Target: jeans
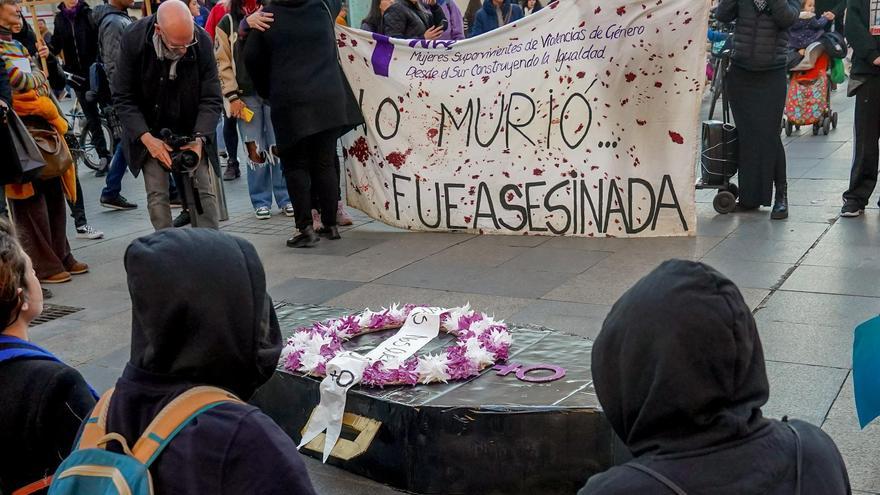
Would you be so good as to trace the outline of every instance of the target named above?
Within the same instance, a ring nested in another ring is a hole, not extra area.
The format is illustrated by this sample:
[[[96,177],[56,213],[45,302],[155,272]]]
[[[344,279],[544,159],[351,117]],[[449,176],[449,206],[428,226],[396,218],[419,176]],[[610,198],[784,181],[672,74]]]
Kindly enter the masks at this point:
[[[148,210],[151,222],[155,230],[167,229],[172,227],[169,188],[170,172],[155,159],[149,157],[142,168],[147,196]],[[203,158],[196,170],[194,184],[199,190],[199,194],[204,214],[198,215],[194,207],[191,210],[191,215],[197,216],[196,223],[198,227],[219,229],[219,212],[211,167],[209,165],[207,159]]]
[[[217,128],[217,143],[218,151],[224,151],[228,153],[230,160],[238,161],[238,145],[239,143],[236,123],[237,119],[228,117],[224,114],[219,121]]]
[[[336,226],[336,214],[338,183],[338,178],[335,167],[337,130],[330,130],[306,137],[295,143],[290,150],[281,157],[289,192],[293,200],[297,228],[301,231],[312,224],[311,211],[313,207],[312,192],[314,190],[320,203],[322,222],[325,227]]]
[[[243,103],[255,114],[251,122],[246,122],[242,119],[237,120],[239,132],[246,149],[248,143],[254,143],[258,154],[263,152],[263,163],[256,163],[248,156],[247,179],[250,198],[254,209],[264,207],[271,208],[274,193],[275,202],[281,209],[291,203],[285,178],[282,173],[280,161],[270,153],[276,143],[271,118],[270,108],[264,100],[257,96],[242,97]]]
[[[862,86],[855,92],[854,154],[849,189],[843,194],[843,198],[846,203],[854,203],[863,208],[867,205],[877,183],[878,177],[878,164],[880,164],[880,121],[880,76],[868,76]]]
[[[105,182],[105,186],[102,191],[101,195],[101,199],[114,199],[120,195],[122,186],[122,181],[124,177],[127,166],[122,147],[120,142],[116,147],[115,152],[111,161]]]

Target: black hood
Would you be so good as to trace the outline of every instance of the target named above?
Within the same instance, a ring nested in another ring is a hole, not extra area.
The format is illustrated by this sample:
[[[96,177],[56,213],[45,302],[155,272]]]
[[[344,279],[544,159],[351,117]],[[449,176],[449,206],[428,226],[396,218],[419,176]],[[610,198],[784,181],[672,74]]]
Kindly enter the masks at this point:
[[[747,436],[769,424],[762,416],[761,408],[768,400],[769,390],[763,353],[754,319],[739,290],[730,280],[706,265],[689,261],[673,260],[664,263],[636,284],[619,299],[607,317],[592,351],[592,371],[596,392],[606,415],[616,432],[635,455],[672,453],[712,447]]]
[[[132,351],[128,367],[168,380],[211,385],[229,390],[246,400],[272,376],[282,348],[279,327],[272,302],[267,292],[264,269],[255,248],[249,242],[210,229],[168,229],[135,240],[126,251],[125,262],[132,305]]]

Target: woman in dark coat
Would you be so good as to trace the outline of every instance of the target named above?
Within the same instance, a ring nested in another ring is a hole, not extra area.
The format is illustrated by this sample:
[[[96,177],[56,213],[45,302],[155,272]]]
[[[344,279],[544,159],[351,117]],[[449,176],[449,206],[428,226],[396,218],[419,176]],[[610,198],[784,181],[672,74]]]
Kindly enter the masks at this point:
[[[850,485],[843,459],[831,438],[818,427],[802,421],[779,421],[763,417],[761,408],[768,401],[769,387],[757,325],[737,286],[709,266],[689,261],[673,260],[663,264],[631,288],[616,302],[606,319],[592,350],[591,368],[596,394],[609,423],[634,456],[632,461],[590,478],[582,495],[653,494],[681,493],[723,495],[759,494],[766,495],[849,495]],[[680,488],[677,492],[661,480],[666,479]]]
[[[423,39],[432,40],[440,38],[445,30],[442,26],[443,22],[446,18],[441,7],[436,0],[426,0],[422,3],[418,0],[397,0],[384,12],[383,19],[385,34],[389,37],[403,39]]]
[[[727,23],[735,22],[733,61],[727,80],[727,91],[739,137],[739,205],[741,210],[752,210],[773,204],[771,219],[783,219],[788,217],[786,164],[785,152],[780,134],[787,87],[786,67],[788,54],[789,29],[799,17],[801,0],[721,0],[717,10],[717,20]]]
[[[264,11],[274,15],[273,27],[265,32],[251,31],[244,52],[246,66],[258,94],[269,101],[284,174],[294,206],[296,223],[299,233],[287,241],[290,247],[312,247],[319,240],[312,224],[312,189],[316,189],[323,226],[321,232],[333,239],[340,239],[336,217],[338,193],[338,179],[335,167],[337,139],[364,121],[356,100],[339,64],[335,33],[335,19],[342,7],[339,0],[275,0]]]
[[[5,327],[0,334],[0,389],[3,397],[0,401],[0,492],[10,494],[26,486],[41,486],[40,482],[54,473],[63,458],[69,454],[81,423],[95,405],[94,395],[79,372],[63,363],[47,351],[29,342],[28,327],[43,310],[42,292],[30,259],[24,252],[8,222],[0,219],[0,319]],[[32,493],[46,493],[41,489]]]

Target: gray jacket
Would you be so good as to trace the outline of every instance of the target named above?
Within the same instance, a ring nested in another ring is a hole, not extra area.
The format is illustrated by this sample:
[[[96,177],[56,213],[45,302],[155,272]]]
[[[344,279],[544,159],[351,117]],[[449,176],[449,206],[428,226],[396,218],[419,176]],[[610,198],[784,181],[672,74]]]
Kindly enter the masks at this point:
[[[717,19],[725,23],[736,22],[734,34],[734,50],[732,56],[733,62],[744,69],[754,71],[764,71],[784,68],[787,62],[789,38],[789,29],[799,17],[801,4],[800,0],[767,0],[767,8],[760,12],[756,9],[754,0],[721,0],[717,10]]]
[[[112,81],[121,47],[121,43],[123,32],[133,21],[126,12],[120,10],[108,4],[101,4],[94,9],[93,18],[98,27],[99,51],[99,56],[103,63],[108,80]]]

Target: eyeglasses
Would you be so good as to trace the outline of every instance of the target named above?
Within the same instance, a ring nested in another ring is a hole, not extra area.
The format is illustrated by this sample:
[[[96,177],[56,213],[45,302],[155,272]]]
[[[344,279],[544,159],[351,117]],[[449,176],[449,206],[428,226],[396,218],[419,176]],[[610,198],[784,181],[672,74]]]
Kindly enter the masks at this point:
[[[159,35],[163,43],[168,49],[173,50],[185,50],[198,44],[198,38],[194,36],[193,40],[189,43],[184,45],[173,45],[167,42],[162,31],[159,31]]]

